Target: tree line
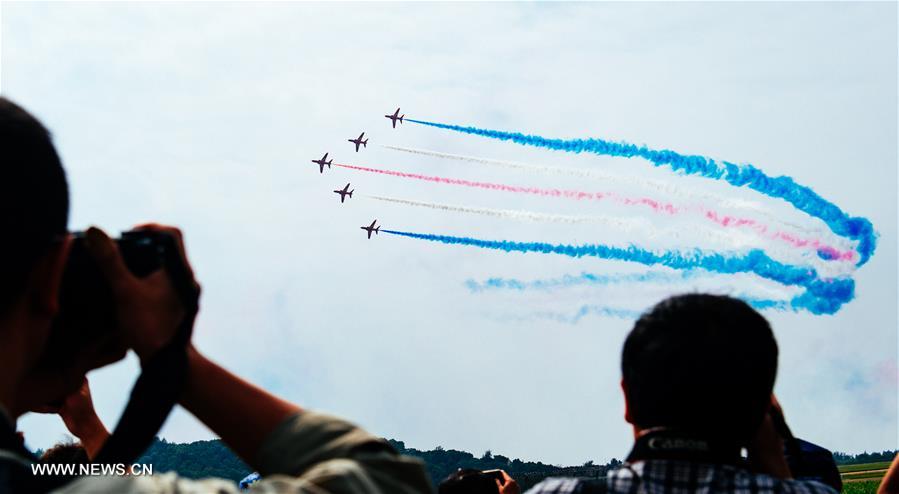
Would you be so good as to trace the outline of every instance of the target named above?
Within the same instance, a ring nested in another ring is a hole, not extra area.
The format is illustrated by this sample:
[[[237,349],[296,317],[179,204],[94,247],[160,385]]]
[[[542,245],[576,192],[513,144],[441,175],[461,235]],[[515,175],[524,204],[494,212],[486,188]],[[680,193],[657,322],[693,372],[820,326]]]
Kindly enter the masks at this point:
[[[611,469],[620,465],[621,461],[616,458],[605,464],[596,464],[591,460],[580,466],[561,466],[512,458],[487,451],[478,457],[467,451],[448,449],[439,446],[430,450],[408,449],[403,441],[387,440],[400,453],[419,458],[424,462],[432,480],[436,484],[459,468],[467,468],[483,470],[502,469],[506,471],[520,483],[524,490],[549,476],[603,477]],[[253,471],[220,440],[197,441],[189,443],[173,443],[157,437],[136,463],[153,464],[155,473],[173,471],[187,478],[219,477],[239,481]],[[835,451],[834,458],[839,465],[869,463],[892,460],[897,453],[895,449],[879,452],[851,454]]]

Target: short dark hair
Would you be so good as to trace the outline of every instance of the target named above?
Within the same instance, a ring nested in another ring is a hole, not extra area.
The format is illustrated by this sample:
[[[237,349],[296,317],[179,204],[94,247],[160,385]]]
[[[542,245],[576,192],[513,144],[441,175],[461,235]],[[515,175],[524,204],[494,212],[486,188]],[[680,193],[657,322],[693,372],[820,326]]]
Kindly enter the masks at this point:
[[[632,422],[640,428],[669,427],[715,439],[734,441],[744,445],[761,423],[769,406],[777,369],[778,348],[769,324],[762,316],[743,301],[726,296],[688,294],[669,298],[661,302],[639,318],[625,342],[622,355],[622,373]]]
[[[77,465],[91,463],[86,451],[81,443],[67,442],[69,443],[58,443],[43,453],[40,458],[40,462],[44,464],[73,464]]]
[[[52,143],[50,133],[38,120],[21,107],[4,97],[0,97],[0,152],[3,168],[0,172],[0,231],[4,237],[0,242],[0,312],[7,310],[24,291],[26,280],[36,263],[55,239],[66,232],[69,206],[68,187],[60,159]]]
[[[459,469],[445,478],[440,484],[438,488],[438,494],[499,494],[499,488],[495,479],[476,469]]]

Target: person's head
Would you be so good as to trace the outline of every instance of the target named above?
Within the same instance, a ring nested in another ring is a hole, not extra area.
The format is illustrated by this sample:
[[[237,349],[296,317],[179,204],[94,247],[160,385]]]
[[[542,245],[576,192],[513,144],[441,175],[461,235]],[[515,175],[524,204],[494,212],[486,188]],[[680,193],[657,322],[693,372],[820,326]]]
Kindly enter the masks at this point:
[[[43,347],[52,318],[58,309],[58,291],[69,243],[66,236],[69,204],[66,177],[48,131],[37,119],[8,99],[0,97],[0,150],[3,166],[0,176],[0,229],[5,237],[0,242],[0,339],[6,342],[13,341],[24,354],[24,367],[32,364]]]
[[[661,302],[639,318],[625,342],[622,354],[622,382],[626,403],[626,419],[638,430],[662,427],[677,429],[709,438],[731,441],[744,445],[760,425],[770,405],[777,366],[778,348],[769,324],[761,315],[744,302],[727,296],[691,294],[672,297]]]
[[[459,469],[445,478],[440,484],[438,488],[438,494],[499,494],[500,490],[497,480],[493,477],[484,474],[481,470],[471,469]]]
[[[41,455],[40,462],[46,464],[88,464],[90,461],[85,448],[79,443],[67,442],[69,443],[59,443],[47,450]]]

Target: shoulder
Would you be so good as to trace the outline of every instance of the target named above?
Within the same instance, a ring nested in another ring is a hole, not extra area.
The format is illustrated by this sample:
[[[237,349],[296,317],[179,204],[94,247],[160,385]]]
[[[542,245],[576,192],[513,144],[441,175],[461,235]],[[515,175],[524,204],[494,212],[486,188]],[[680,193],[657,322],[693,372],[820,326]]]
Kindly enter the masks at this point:
[[[360,492],[348,486],[366,486],[361,492],[371,492],[398,494],[432,492],[433,488],[423,462],[418,459],[398,454],[387,442],[348,422],[326,414],[304,411],[281,424],[269,437],[260,449],[257,462],[263,477],[276,473],[294,475],[298,480],[321,488],[326,492]]]
[[[765,474],[754,473],[744,470],[740,470],[736,476],[735,481],[735,485],[748,485],[760,492],[778,492],[788,494],[840,494],[836,490],[828,485],[817,480],[807,479],[781,479]]]
[[[735,468],[729,467],[729,476],[732,476],[732,483],[737,487],[747,487],[757,492],[775,492],[787,494],[839,494],[836,490],[828,485],[817,480],[807,479],[782,479],[765,474],[755,473],[743,468]]]
[[[817,480],[795,479],[781,481],[784,487],[783,491],[788,493],[805,494],[839,494],[834,488]]]
[[[13,451],[6,449],[0,449],[0,492],[14,492],[26,490],[34,490],[41,485],[37,480],[31,469],[32,463],[31,459],[25,457]]]

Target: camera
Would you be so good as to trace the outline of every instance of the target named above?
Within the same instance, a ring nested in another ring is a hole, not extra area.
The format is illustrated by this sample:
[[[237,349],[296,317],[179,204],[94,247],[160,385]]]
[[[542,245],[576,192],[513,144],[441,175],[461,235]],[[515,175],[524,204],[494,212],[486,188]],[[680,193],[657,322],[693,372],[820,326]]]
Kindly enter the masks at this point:
[[[76,232],[62,279],[59,296],[60,309],[53,323],[45,351],[39,366],[45,369],[63,368],[71,363],[79,348],[99,340],[117,329],[116,304],[111,287],[86,246],[84,232]],[[173,254],[177,255],[172,237],[166,233],[142,230],[124,232],[115,242],[128,269],[137,277],[144,277],[165,266]]]
[[[842,480],[837,466],[831,452],[822,447],[794,436],[787,424],[780,409],[772,406],[769,412],[775,427],[784,441],[784,455],[793,477],[798,479],[819,481],[832,487],[838,492],[842,492]]]

